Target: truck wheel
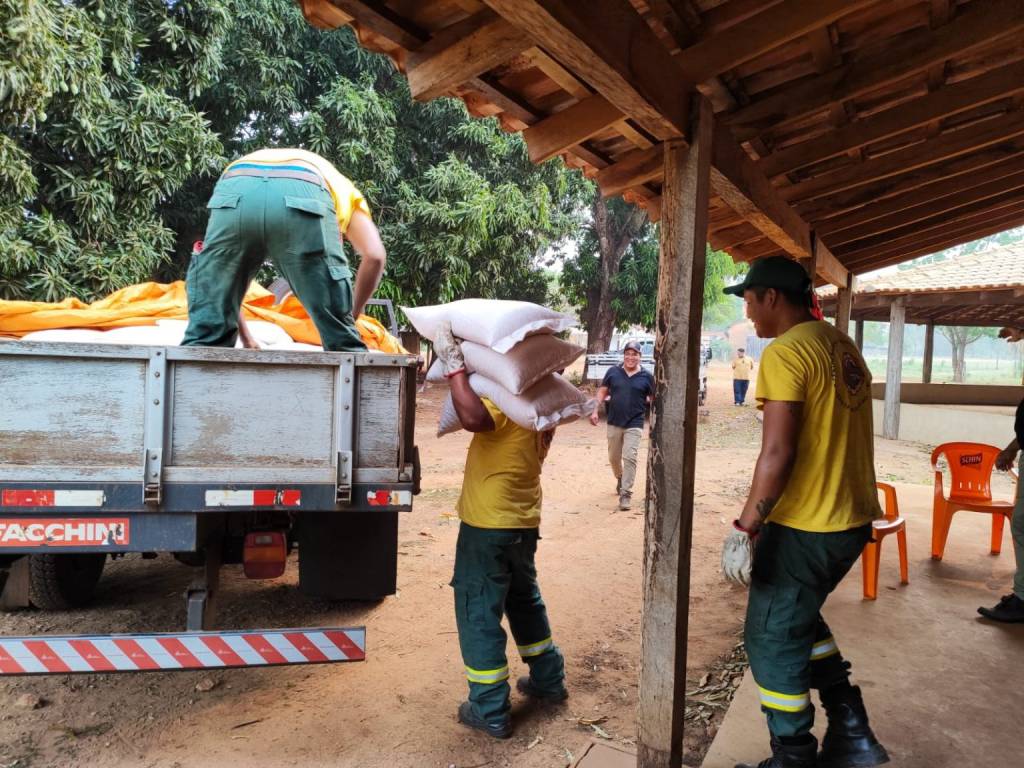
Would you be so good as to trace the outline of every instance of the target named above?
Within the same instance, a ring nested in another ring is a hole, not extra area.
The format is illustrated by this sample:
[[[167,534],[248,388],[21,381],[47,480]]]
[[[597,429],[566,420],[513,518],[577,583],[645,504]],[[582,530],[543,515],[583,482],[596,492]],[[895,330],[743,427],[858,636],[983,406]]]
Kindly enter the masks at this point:
[[[65,610],[82,606],[90,602],[105,565],[106,554],[43,554],[29,556],[30,599],[32,604],[43,610]]]
[[[370,512],[348,513],[312,512],[303,516],[298,525],[299,585],[305,595],[332,600],[377,600],[396,592],[398,529],[398,512]]]

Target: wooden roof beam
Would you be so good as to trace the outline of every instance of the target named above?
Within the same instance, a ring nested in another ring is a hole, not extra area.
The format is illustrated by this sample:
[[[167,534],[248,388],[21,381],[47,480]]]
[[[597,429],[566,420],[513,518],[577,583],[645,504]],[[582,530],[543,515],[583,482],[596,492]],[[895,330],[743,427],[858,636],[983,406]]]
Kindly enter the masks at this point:
[[[754,59],[776,48],[875,3],[879,0],[790,0],[768,13],[758,14],[714,35],[708,36],[681,51],[676,57],[690,81],[699,83]]]
[[[407,60],[407,77],[413,98],[424,101],[444,95],[454,87],[480,75],[532,47],[531,39],[515,26],[488,9],[445,28],[410,55]]]
[[[823,110],[830,104],[854,98],[927,69],[934,65],[1019,34],[1024,27],[1024,0],[975,0],[964,8],[954,22],[935,30],[925,29],[905,36],[882,49],[880,53],[854,61],[831,72],[813,77],[754,102],[725,117],[738,140],[744,141],[759,135],[763,130],[779,127],[801,117]]]
[[[930,183],[906,193],[881,200],[877,203],[867,205],[844,215],[815,224],[816,231],[835,245],[845,241],[836,235],[844,235],[846,230],[873,223],[877,220],[926,205],[938,203],[947,198],[968,193],[972,190],[1024,172],[1024,154],[980,169]]]
[[[772,177],[841,155],[876,142],[1024,90],[1024,62],[1018,62],[938,90],[921,98],[829,132],[818,138],[789,147],[762,159],[760,163],[765,174]]]
[[[1024,172],[1018,172],[981,185],[963,189],[958,193],[927,201],[916,206],[902,210],[832,234],[829,239],[834,247],[839,248],[849,243],[903,227],[937,215],[948,215],[965,207],[998,197],[1012,191],[1024,189]]]
[[[1024,225],[1024,211],[1009,212],[1005,215],[988,221],[986,225],[980,227],[975,223],[952,227],[933,237],[921,240],[916,246],[878,254],[875,258],[862,259],[857,263],[850,263],[848,268],[857,273],[869,271],[899,264],[921,256],[928,255],[978,239],[1003,232],[1010,229]]]
[[[852,271],[863,271],[878,268],[887,262],[887,258],[900,257],[908,253],[927,254],[995,232],[1004,231],[997,226],[1024,215],[1024,199],[1020,198],[996,207],[966,214],[949,219],[941,219],[901,237],[888,239],[873,246],[867,246],[843,254],[844,261]]]
[[[621,111],[600,95],[593,95],[527,128],[522,134],[527,143],[531,161],[535,163],[543,162],[584,141],[623,120],[624,116]]]
[[[904,174],[915,169],[941,162],[991,146],[1024,135],[1024,110],[965,128],[949,132],[935,139],[924,142],[828,173],[782,189],[782,197],[789,202],[812,200],[817,197],[829,195],[890,177]]]
[[[867,185],[795,205],[798,212],[817,226],[824,222],[852,216],[861,208],[881,202],[892,202],[915,193],[923,193],[930,184],[953,183],[958,179],[965,183],[974,174],[994,169],[1001,164],[1019,160],[1024,156],[1024,139],[1018,139],[943,163],[933,165]]]
[[[588,83],[658,140],[685,136],[689,125],[689,102],[693,88],[684,81],[672,83],[665,76],[678,70],[672,57],[647,24],[626,0],[592,0],[584,4],[568,0],[484,0],[493,10],[528,34],[534,41],[571,69],[588,79]]]

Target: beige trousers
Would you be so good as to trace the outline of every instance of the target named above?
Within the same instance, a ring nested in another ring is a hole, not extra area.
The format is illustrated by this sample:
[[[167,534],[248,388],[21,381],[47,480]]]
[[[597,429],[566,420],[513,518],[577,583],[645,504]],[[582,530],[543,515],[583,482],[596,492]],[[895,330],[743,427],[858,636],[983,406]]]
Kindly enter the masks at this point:
[[[609,461],[616,479],[620,481],[619,488],[622,495],[631,495],[636,475],[638,451],[643,434],[643,428],[622,428],[608,424],[607,433]]]

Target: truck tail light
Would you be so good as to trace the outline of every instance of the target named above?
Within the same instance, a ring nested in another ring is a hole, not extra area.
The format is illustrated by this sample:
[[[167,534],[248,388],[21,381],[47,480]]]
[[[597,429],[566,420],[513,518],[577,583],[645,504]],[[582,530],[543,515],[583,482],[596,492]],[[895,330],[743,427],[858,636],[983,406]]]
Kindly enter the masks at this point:
[[[285,534],[279,531],[255,532],[246,534],[243,550],[243,570],[246,577],[252,579],[270,579],[280,577],[285,571],[287,555],[287,545]]]

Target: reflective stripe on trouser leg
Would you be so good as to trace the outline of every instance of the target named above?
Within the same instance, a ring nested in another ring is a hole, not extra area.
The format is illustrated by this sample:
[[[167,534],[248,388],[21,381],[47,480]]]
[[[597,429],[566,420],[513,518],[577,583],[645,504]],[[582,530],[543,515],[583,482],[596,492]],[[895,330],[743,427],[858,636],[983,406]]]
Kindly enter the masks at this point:
[[[768,690],[758,685],[761,705],[766,709],[790,713],[802,712],[810,706],[810,698],[809,691],[799,694],[786,694]]]
[[[516,645],[521,657],[524,661],[542,654],[554,648],[553,638],[549,637],[539,642],[525,645]]]
[[[508,679],[509,675],[509,667],[506,665],[499,668],[490,670],[478,670],[467,666],[465,668],[467,680],[471,683],[476,683],[484,685],[499,683]]]
[[[838,654],[839,650],[835,639],[831,635],[825,639],[817,642],[812,646],[811,657],[811,662],[819,661],[831,656]]]

